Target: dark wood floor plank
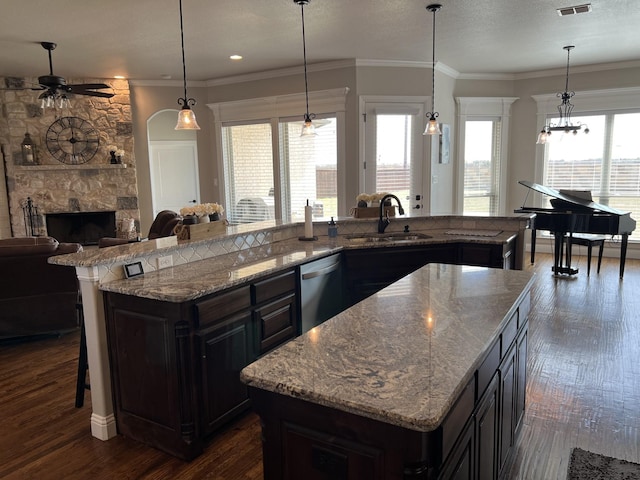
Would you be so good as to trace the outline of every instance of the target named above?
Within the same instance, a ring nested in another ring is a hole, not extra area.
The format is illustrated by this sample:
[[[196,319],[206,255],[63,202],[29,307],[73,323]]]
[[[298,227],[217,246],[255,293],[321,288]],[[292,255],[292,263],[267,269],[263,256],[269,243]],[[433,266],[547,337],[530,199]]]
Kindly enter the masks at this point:
[[[586,257],[576,256],[573,261],[582,271],[575,277],[554,277],[551,272],[551,255],[537,254],[536,265],[528,268],[536,273],[530,322],[527,395],[528,400],[523,427],[505,478],[533,480],[565,480],[571,448],[578,447],[636,462],[640,462],[640,260],[628,260],[624,280],[618,279],[618,260],[604,258],[601,273],[586,276]],[[89,432],[90,392],[86,392],[85,408],[74,409],[76,364],[79,345],[78,333],[21,344],[0,346],[0,478],[11,480],[115,479],[174,480],[178,479],[257,480],[262,478],[260,431],[258,418],[250,413],[210,440],[203,455],[191,462],[185,462],[121,436],[107,442],[94,439]]]

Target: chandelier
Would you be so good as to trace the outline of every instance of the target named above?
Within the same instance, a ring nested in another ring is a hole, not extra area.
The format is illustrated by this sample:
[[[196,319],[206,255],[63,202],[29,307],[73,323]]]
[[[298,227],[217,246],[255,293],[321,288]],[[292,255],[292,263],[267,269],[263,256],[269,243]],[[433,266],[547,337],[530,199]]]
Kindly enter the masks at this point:
[[[435,55],[436,29],[436,13],[442,8],[442,4],[430,4],[425,8],[429,11],[433,13],[432,54],[432,97],[431,95],[432,105],[431,112],[427,112],[426,116],[430,118],[422,135],[441,135],[441,131],[438,124],[437,119],[439,113],[435,111],[435,68],[436,64]]]
[[[575,134],[584,127],[584,132],[589,133],[588,126],[580,122],[572,123],[571,118],[571,114],[574,106],[571,102],[571,98],[575,95],[575,91],[569,91],[569,75],[570,51],[576,46],[570,45],[562,48],[567,51],[567,61],[566,74],[565,91],[561,93],[557,93],[557,97],[563,101],[557,107],[560,119],[557,124],[550,123],[544,126],[538,136],[536,144],[546,144],[553,131],[562,131],[566,133],[571,133]]]
[[[178,119],[175,130],[201,130],[196,119],[195,113],[191,110],[191,106],[195,106],[196,100],[187,96],[187,88],[186,71],[184,45],[183,17],[182,8],[182,0],[179,0],[180,22],[181,45],[182,57],[183,79],[184,97],[178,99],[177,103],[183,107],[179,112]]]

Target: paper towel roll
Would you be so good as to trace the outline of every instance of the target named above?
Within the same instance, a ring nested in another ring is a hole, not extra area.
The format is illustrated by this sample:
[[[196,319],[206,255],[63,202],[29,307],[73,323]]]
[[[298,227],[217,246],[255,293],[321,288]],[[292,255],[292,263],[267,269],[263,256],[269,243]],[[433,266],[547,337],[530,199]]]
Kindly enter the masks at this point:
[[[315,235],[313,235],[312,212],[312,207],[308,205],[308,201],[305,207],[305,225],[304,234],[305,238],[311,238]]]

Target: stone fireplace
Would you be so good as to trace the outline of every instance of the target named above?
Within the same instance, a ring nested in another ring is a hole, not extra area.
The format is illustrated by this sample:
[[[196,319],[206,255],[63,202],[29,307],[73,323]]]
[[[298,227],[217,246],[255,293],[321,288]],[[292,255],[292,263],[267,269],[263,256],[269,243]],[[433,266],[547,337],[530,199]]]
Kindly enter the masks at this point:
[[[110,220],[106,224],[102,219],[99,224],[109,236],[115,236],[115,226],[124,220],[133,219],[139,231],[139,220],[137,180],[128,82],[124,80],[74,79],[72,83],[100,81],[111,85],[115,94],[112,98],[75,96],[69,110],[41,110],[37,104],[38,91],[24,90],[0,90],[0,101],[6,122],[0,123],[0,142],[2,146],[7,195],[1,202],[8,206],[11,236],[25,236],[31,234],[25,223],[24,207],[29,197],[37,208],[38,218],[32,223],[38,227],[33,234],[54,236],[62,234],[51,220],[73,214],[69,219],[77,219],[101,212],[109,212]],[[47,131],[54,122],[64,116],[77,117],[89,123],[99,134],[98,152],[86,163],[78,164],[62,163],[52,156],[47,147]],[[35,162],[22,158],[21,145],[27,131],[36,145]],[[37,82],[37,79],[0,78],[0,84],[13,87],[22,83]],[[124,152],[121,163],[112,164],[108,146],[112,145]],[[77,243],[94,244],[97,227],[86,224],[93,232]]]

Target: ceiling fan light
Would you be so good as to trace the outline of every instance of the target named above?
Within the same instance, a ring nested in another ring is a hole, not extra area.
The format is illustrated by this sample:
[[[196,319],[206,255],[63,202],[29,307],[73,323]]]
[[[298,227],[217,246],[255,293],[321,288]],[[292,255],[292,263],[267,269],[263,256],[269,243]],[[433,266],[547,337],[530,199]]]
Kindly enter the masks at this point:
[[[176,125],[175,130],[200,130],[200,127],[197,122],[195,114],[189,106],[185,105],[178,113],[178,120]]]

